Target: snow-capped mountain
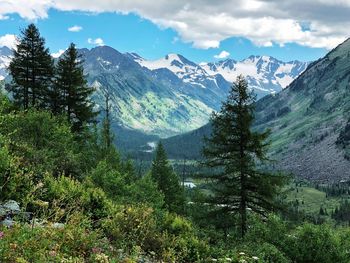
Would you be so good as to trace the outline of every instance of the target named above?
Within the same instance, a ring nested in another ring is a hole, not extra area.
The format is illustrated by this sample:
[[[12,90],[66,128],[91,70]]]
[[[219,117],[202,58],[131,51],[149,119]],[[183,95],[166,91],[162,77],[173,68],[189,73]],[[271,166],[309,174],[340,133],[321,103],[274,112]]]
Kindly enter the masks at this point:
[[[196,65],[192,63],[192,79],[187,79],[185,75],[187,66],[190,62],[182,58],[183,61],[171,60],[172,64],[177,64],[172,71],[167,68],[158,68],[154,66],[152,70],[142,66],[136,60],[142,59],[135,54],[123,54],[110,47],[104,46],[90,50],[84,49],[80,51],[84,58],[85,62],[84,66],[90,83],[96,88],[94,99],[99,106],[103,108],[105,92],[110,95],[113,117],[121,126],[142,131],[148,134],[155,134],[164,137],[185,132],[199,127],[207,122],[212,111],[219,109],[221,102],[225,97],[230,85],[221,76],[200,79],[204,75],[198,74],[197,82],[193,82],[196,76],[195,69]]]
[[[218,85],[215,82],[215,76],[210,76],[202,67],[187,59],[181,55],[175,54],[167,54],[164,58],[154,61],[148,61],[144,59],[135,53],[131,53],[131,55],[137,63],[138,63],[142,66],[151,70],[166,69],[170,70],[173,73],[180,79],[184,82],[196,85],[202,88],[207,88],[201,83],[204,79],[208,79],[214,82],[215,85]]]
[[[206,79],[215,82],[218,75],[230,83],[234,81],[238,75],[243,74],[247,79],[251,88],[253,88],[259,97],[272,93],[278,92],[289,85],[291,82],[307,68],[308,63],[299,61],[283,62],[272,57],[268,56],[253,56],[241,61],[237,61],[229,59],[213,63],[205,63],[197,64],[192,62],[180,55],[174,54],[170,54],[161,59],[154,61],[147,61],[135,53],[131,53],[130,56],[142,66],[152,71],[166,68],[175,74],[180,79],[185,82],[205,87],[201,82]]]
[[[12,52],[8,47],[4,46],[5,47],[0,47],[0,81],[5,79],[5,78],[8,74],[6,69],[8,66],[11,60]]]
[[[229,59],[215,63],[204,63],[200,65],[211,75],[220,74],[228,81],[232,82],[239,74],[243,74],[248,80],[250,87],[254,88],[257,92],[268,93],[275,93],[285,88],[306,69],[309,63],[297,61],[283,62],[272,57],[268,56],[250,56],[250,57],[241,61],[237,61]]]
[[[280,90],[301,73],[306,68],[306,63],[297,62],[285,63],[269,57],[251,57],[246,60],[239,62],[232,60],[227,60],[216,63],[197,64],[180,55],[170,54],[156,61],[149,61],[134,53],[123,54],[108,46],[101,46],[90,50],[85,48],[79,50],[85,62],[84,67],[90,84],[95,87],[96,91],[93,97],[98,107],[102,111],[104,103],[104,94],[109,93],[112,107],[112,114],[116,123],[120,126],[129,129],[141,131],[147,134],[165,137],[193,130],[207,123],[212,111],[219,110],[222,102],[226,97],[232,81],[241,73],[245,75],[259,97]],[[10,60],[11,50],[3,47],[0,51],[0,78],[4,79],[8,73],[5,69]]]

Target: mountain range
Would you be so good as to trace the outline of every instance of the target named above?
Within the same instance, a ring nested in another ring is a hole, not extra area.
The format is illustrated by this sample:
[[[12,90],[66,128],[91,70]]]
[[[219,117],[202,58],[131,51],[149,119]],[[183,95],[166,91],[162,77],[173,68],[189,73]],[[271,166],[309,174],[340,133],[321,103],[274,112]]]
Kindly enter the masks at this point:
[[[279,93],[268,95],[256,102],[255,130],[261,131],[271,129],[271,145],[269,155],[273,161],[271,165],[278,169],[292,173],[302,178],[324,181],[337,181],[350,178],[350,163],[349,158],[350,146],[350,44],[349,39],[320,59],[310,64],[307,69],[286,88]],[[199,158],[202,145],[202,138],[211,134],[211,126],[209,124],[191,132],[164,140],[164,144],[172,157],[194,159]],[[182,152],[187,152],[188,156],[183,156]]]
[[[109,94],[116,130],[124,129],[138,131],[146,135],[154,135],[162,137],[168,137],[193,130],[207,123],[211,112],[218,110],[227,93],[232,82],[239,74],[246,75],[250,85],[255,91],[259,98],[265,95],[278,92],[284,88],[296,77],[304,71],[309,63],[299,61],[283,62],[271,57],[263,56],[252,56],[239,62],[229,59],[215,63],[205,63],[197,64],[178,54],[168,54],[164,58],[154,61],[147,60],[135,53],[121,53],[109,46],[102,46],[91,49],[79,49],[85,61],[84,67],[89,82],[96,90],[94,97],[98,109],[103,109],[104,99],[105,94]],[[6,68],[10,60],[11,50],[3,46],[0,50],[0,79],[4,79],[7,75]]]

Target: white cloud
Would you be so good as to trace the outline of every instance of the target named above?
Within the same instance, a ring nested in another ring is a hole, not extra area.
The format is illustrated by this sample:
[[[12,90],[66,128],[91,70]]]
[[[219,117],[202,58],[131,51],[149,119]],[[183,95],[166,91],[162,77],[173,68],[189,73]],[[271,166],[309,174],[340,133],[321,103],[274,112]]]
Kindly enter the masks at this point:
[[[6,46],[10,48],[15,48],[17,42],[16,35],[10,34],[5,34],[7,35],[0,36],[0,47]]]
[[[55,53],[53,53],[50,55],[54,58],[58,58],[66,51],[62,49],[59,49],[59,51]]]
[[[82,30],[83,28],[81,26],[75,25],[73,26],[68,28],[68,31],[73,32],[78,32]]]
[[[243,37],[249,39],[258,46],[284,45],[291,42],[310,47],[332,48],[348,37],[348,28],[350,28],[350,0],[336,0],[332,1],[326,0],[291,0],[287,1],[273,0],[229,0],[223,1],[201,0],[179,0],[175,1],[161,0],[154,1],[134,0],[101,0],[97,1],[85,0],[34,0],[28,1],[9,0],[0,2],[0,18],[12,13],[17,13],[22,17],[28,19],[39,19],[46,18],[50,8],[67,11],[104,12],[117,12],[122,14],[135,13],[143,18],[151,21],[162,28],[172,28],[177,32],[182,41],[192,43],[195,48],[218,48],[221,41],[230,37]],[[306,22],[308,29],[302,27]]]
[[[90,44],[101,46],[105,45],[104,44],[104,43],[103,39],[99,38],[94,39],[90,38],[88,38],[87,42]]]
[[[230,53],[224,50],[225,51],[221,51],[219,54],[215,55],[214,54],[214,58],[219,59],[224,59],[228,57],[229,55],[230,57]]]

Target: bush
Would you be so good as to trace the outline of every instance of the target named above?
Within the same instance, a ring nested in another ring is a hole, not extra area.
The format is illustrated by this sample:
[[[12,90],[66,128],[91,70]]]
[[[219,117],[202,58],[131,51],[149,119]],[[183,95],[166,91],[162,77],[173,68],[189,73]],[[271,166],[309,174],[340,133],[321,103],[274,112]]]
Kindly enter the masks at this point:
[[[102,236],[100,232],[91,229],[90,221],[83,215],[76,213],[70,219],[67,223],[64,228],[44,227],[33,227],[29,225],[16,225],[10,229],[1,229],[0,246],[0,262],[36,262],[40,263],[49,262],[98,262],[95,257],[107,256],[115,256],[115,252],[110,246],[109,242]]]
[[[40,180],[45,173],[48,172],[57,175],[64,173],[67,175],[78,176],[80,175],[78,156],[76,152],[76,145],[73,134],[70,132],[70,128],[62,118],[53,117],[51,113],[43,111],[30,110],[26,112],[13,113],[0,116],[0,133],[5,137],[8,142],[8,148],[11,154],[20,158],[22,167],[28,168],[35,172],[36,180]]]
[[[302,226],[297,228],[295,232],[291,234],[284,244],[284,251],[293,261],[298,262],[303,262],[316,263],[321,262],[325,263],[340,262],[348,262],[349,258],[345,256],[344,252],[346,251],[342,246],[341,239],[337,236],[337,232],[333,229],[326,225],[316,225],[306,224]]]
[[[56,218],[58,218],[62,215],[61,221],[65,219],[72,213],[78,210],[89,216],[95,221],[97,221],[108,216],[111,204],[109,200],[101,189],[97,188],[86,183],[82,183],[73,178],[62,176],[55,178],[50,175],[46,175],[44,179],[44,185],[37,197],[41,200],[49,202],[50,206],[49,211],[56,213]]]
[[[262,243],[264,244],[259,244],[258,248],[255,253],[256,253],[259,258],[260,259],[267,263],[291,263],[292,261],[288,258],[277,248],[273,245],[268,243]]]

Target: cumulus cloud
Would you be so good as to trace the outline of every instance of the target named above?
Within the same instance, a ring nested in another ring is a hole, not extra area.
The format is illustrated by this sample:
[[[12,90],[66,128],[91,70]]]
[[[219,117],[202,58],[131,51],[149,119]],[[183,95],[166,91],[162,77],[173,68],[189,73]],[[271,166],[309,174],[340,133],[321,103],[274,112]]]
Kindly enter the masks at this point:
[[[73,32],[78,32],[82,30],[83,28],[81,26],[75,25],[73,26],[68,28],[68,31]]]
[[[214,58],[219,59],[224,59],[228,57],[229,55],[230,57],[230,53],[224,50],[225,51],[221,51],[219,54],[215,55],[214,54]]]
[[[11,48],[15,48],[17,42],[16,35],[10,34],[5,34],[7,35],[0,36],[0,47],[7,46],[5,47]]]
[[[54,58],[58,58],[66,51],[62,49],[59,49],[59,51],[55,53],[53,53],[50,55]]]
[[[104,43],[103,39],[99,38],[94,39],[90,38],[88,38],[87,42],[90,44],[101,46],[105,45],[104,44]]]
[[[124,14],[133,13],[151,21],[162,28],[172,28],[177,32],[182,41],[192,43],[195,48],[218,48],[221,41],[230,37],[243,37],[249,39],[258,46],[284,45],[291,42],[310,47],[332,48],[348,37],[350,6],[350,0],[336,0],[332,1],[326,0],[290,0],[286,1],[274,0],[229,0],[223,1],[201,0],[180,0],[174,1],[158,0],[156,4],[152,1],[136,0],[102,0],[98,1],[82,0],[34,0],[28,1],[9,0],[0,2],[0,16],[5,16],[12,13],[18,13],[22,18],[33,19],[47,18],[49,8],[68,11],[103,12],[116,12]]]

